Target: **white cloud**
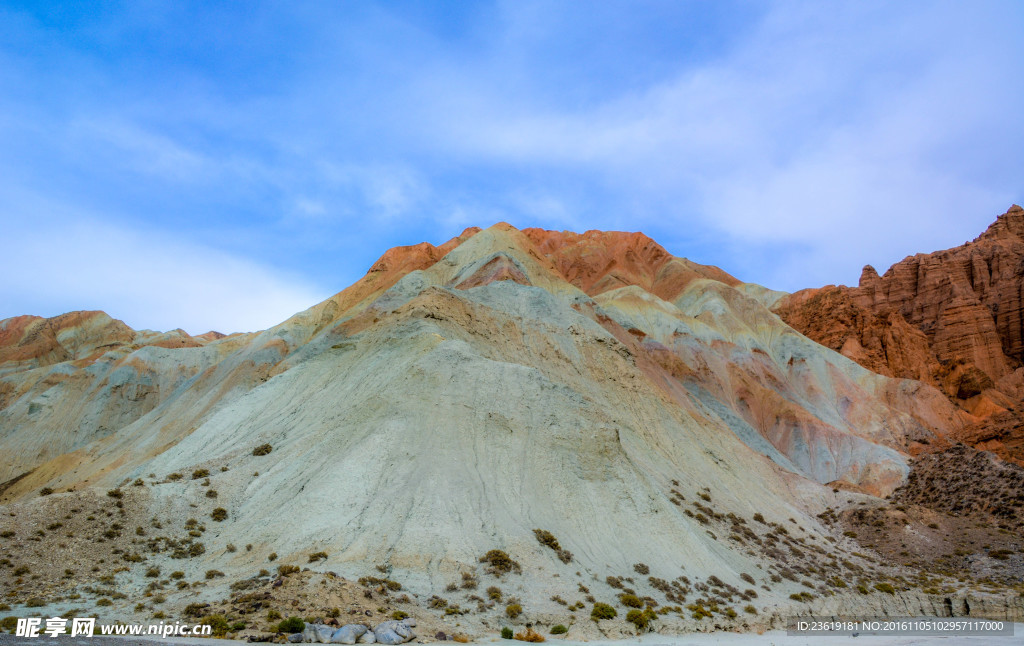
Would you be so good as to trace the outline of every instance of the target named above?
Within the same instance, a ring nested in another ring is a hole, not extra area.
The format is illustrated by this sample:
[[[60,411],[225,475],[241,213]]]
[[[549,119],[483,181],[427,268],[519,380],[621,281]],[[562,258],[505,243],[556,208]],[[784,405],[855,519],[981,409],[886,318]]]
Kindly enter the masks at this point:
[[[1024,140],[1024,123],[1015,112],[1024,93],[1024,60],[1012,49],[1020,11],[1004,5],[985,5],[969,11],[961,5],[830,5],[781,3],[752,35],[736,43],[724,57],[697,65],[688,60],[679,73],[641,91],[608,97],[600,104],[577,109],[555,106],[522,82],[500,90],[479,71],[487,65],[445,68],[421,81],[416,105],[428,115],[424,129],[434,135],[433,145],[463,159],[495,164],[590,173],[598,185],[610,187],[633,209],[633,226],[666,230],[693,223],[694,215],[741,249],[775,245],[803,250],[774,267],[754,268],[735,258],[749,278],[788,288],[855,279],[862,263],[875,262],[881,270],[904,255],[956,244],[975,235],[1015,198],[1024,168],[1017,153]],[[582,205],[551,181],[541,199],[512,199],[511,208],[564,221]],[[605,209],[584,227],[608,227],[617,217]],[[993,155],[1005,161],[991,174]]]
[[[0,282],[0,302],[35,308],[29,311],[0,311],[0,318],[29,313],[51,317],[66,311],[99,309],[137,329],[167,329],[178,326],[195,335],[212,329],[226,333],[266,329],[326,298],[331,292],[322,290],[300,278],[266,264],[191,242],[187,233],[180,235],[161,229],[133,230],[62,210],[59,205],[36,203],[43,211],[31,217],[10,217],[9,234],[0,248],[7,267],[21,273],[23,280]]]

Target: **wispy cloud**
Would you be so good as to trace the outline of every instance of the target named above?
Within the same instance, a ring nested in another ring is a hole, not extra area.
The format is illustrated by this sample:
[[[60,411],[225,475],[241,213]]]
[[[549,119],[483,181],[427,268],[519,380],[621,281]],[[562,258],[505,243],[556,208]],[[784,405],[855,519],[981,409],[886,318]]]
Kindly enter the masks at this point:
[[[28,241],[51,240],[47,272],[55,287],[6,292],[10,313],[87,307],[161,314],[150,326],[221,326],[201,309],[224,301],[234,281],[254,291],[253,275],[274,285],[281,308],[296,307],[289,294],[312,298],[322,284],[334,292],[352,282],[390,245],[446,240],[468,226],[507,220],[522,227],[643,229],[675,252],[779,289],[855,280],[864,262],[884,268],[905,255],[960,243],[976,234],[1012,201],[1024,200],[1024,123],[1016,113],[1024,94],[1024,60],[1014,48],[1024,17],[1019,3],[682,3],[572,3],[517,0],[456,6],[340,4],[212,8],[184,3],[160,10],[135,7],[99,16],[67,14],[57,26],[49,16],[0,9],[0,135],[0,204],[25,205],[24,195],[44,196],[75,214],[85,213],[101,236],[31,220],[31,210],[2,210],[0,223]],[[224,265],[237,277],[208,299],[180,297],[189,307],[173,311],[106,286],[84,303],[61,273],[73,274],[89,254],[74,250],[79,240],[117,254],[107,239],[126,245],[125,254],[165,275]]]

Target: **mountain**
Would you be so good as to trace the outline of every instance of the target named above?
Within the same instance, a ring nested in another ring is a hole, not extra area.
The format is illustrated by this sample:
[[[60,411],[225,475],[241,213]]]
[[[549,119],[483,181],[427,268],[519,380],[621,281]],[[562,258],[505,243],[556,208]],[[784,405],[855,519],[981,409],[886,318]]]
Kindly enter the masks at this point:
[[[570,624],[570,636],[623,635],[637,629],[682,630],[768,626],[789,614],[859,608],[878,615],[896,602],[900,613],[941,614],[969,598],[974,615],[1020,617],[1024,604],[998,587],[981,594],[953,578],[882,557],[856,538],[849,510],[888,510],[884,497],[906,491],[913,455],[950,445],[977,416],[954,403],[933,383],[882,375],[800,333],[770,309],[797,300],[668,253],[642,233],[554,232],[501,225],[471,229],[438,247],[426,243],[388,250],[355,285],[266,331],[234,335],[137,332],[101,313],[75,313],[54,319],[18,318],[0,322],[0,532],[1,582],[15,604],[34,602],[54,614],[107,599],[104,612],[130,618],[157,610],[153,595],[190,612],[244,615],[291,606],[312,615],[337,616],[327,601],[381,619],[395,610],[413,613],[428,626],[462,625],[477,634],[507,623]],[[602,601],[619,607],[618,620],[589,622],[591,608]],[[86,574],[99,557],[119,566]],[[250,631],[267,628],[263,616],[248,618]],[[624,622],[628,609],[658,609]],[[925,515],[907,526],[925,529]]]
[[[956,438],[1024,465],[1024,458],[1024,320],[1021,301],[1024,294],[1024,208],[1014,205],[975,240],[950,250],[912,256],[892,266],[882,277],[870,266],[865,267],[858,287],[831,286],[805,290],[783,297],[774,306],[774,311],[801,333],[880,374],[918,380],[941,388],[955,405],[971,415]]]

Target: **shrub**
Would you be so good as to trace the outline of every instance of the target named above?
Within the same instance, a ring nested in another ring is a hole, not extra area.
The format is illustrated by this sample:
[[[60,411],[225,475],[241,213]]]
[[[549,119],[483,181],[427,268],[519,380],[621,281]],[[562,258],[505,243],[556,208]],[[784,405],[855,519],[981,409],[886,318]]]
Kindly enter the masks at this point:
[[[55,492],[52,488],[48,487],[45,487],[40,490],[40,496],[46,496],[50,495]]]
[[[634,624],[638,630],[642,630],[646,628],[652,620],[656,619],[657,617],[656,613],[649,608],[648,609],[642,610],[634,609],[629,611],[626,616],[626,620]]]
[[[268,561],[275,561],[278,557],[277,553],[276,552],[272,552],[268,557]]]
[[[183,476],[179,473],[172,473],[167,476],[167,480],[172,482],[175,481],[182,479]]]
[[[480,558],[480,562],[488,563],[490,567],[488,569],[489,572],[498,576],[505,573],[513,571],[520,572],[521,568],[519,563],[511,559],[508,554],[501,550],[491,550]]]
[[[758,612],[754,605],[748,605],[744,607],[744,612],[754,615],[758,614]]]
[[[328,558],[328,554],[323,551],[310,554],[308,562],[313,563],[321,560],[325,560]]]
[[[161,571],[160,567],[156,566],[151,566],[153,567],[148,568],[145,574],[146,577],[153,578],[159,577]]]
[[[95,606],[112,606],[113,602],[107,598],[102,598],[97,600]],[[30,607],[37,607],[27,603],[26,605]],[[39,605],[43,605],[41,602]]]
[[[557,550],[556,554],[561,561],[566,564],[570,563],[573,559],[573,555],[570,550],[562,549]]]
[[[487,587],[487,594],[490,599],[497,601],[501,601],[503,595],[501,589],[495,586]]]
[[[638,563],[633,566],[634,571],[642,575],[648,575],[650,571],[648,566],[642,563]]]
[[[534,529],[533,531],[538,542],[557,552],[561,549],[559,542],[550,531],[539,529]]]
[[[268,621],[279,620],[281,619],[281,613],[276,610],[272,609],[268,611],[266,617]]]
[[[206,497],[213,499],[218,497],[218,493],[215,489],[210,489],[206,491]]]
[[[208,469],[197,469],[192,472],[191,476],[193,480],[209,477],[210,473]]]
[[[504,639],[513,639],[513,630],[508,627],[503,627],[501,631],[501,637]],[[16,625],[16,619],[15,622]]]
[[[17,617],[6,617],[2,620],[0,620],[0,628],[9,632],[14,632],[17,626]],[[511,638],[511,629],[509,632]]]
[[[123,498],[123,492],[119,489],[112,489],[107,492],[107,496],[115,499],[119,499]]]
[[[212,569],[205,572],[205,579],[210,580],[216,578],[221,578],[225,576],[223,572],[218,570]]]
[[[229,543],[225,548],[228,553],[234,553],[237,551],[237,547],[233,544]]]
[[[202,618],[199,622],[202,625],[206,625],[210,626],[214,637],[222,637],[226,635],[230,628],[230,626],[226,618],[222,615],[209,615]]]
[[[269,454],[274,448],[269,444],[265,443],[254,448],[252,454],[252,455],[257,456],[264,456]]]
[[[277,571],[280,576],[286,576],[300,571],[299,566],[283,564],[277,567]]]
[[[895,594],[895,590],[891,584],[882,582],[883,583],[876,583],[873,587],[881,592],[888,594],[893,595]]]
[[[643,608],[643,603],[636,595],[632,594],[624,594],[619,594],[619,600],[622,605],[633,608]]]
[[[617,611],[611,606],[605,603],[599,602],[594,604],[591,614],[591,618],[597,621],[605,619],[614,619],[617,615]]]
[[[767,524],[764,517],[761,513],[758,512],[753,515],[753,520],[762,524]]]
[[[506,606],[505,611],[507,616],[512,619],[515,619],[522,614],[522,608],[520,604],[510,604]]]
[[[544,637],[532,629],[528,627],[525,632],[518,633],[514,636],[514,640],[538,643],[546,641]]]
[[[561,624],[557,624],[551,628],[550,633],[554,635],[558,635],[567,633],[568,629],[567,627]]]
[[[303,631],[305,627],[305,623],[300,617],[289,617],[289,618],[282,620],[277,627],[278,632],[285,633],[299,633]]]
[[[409,617],[408,613],[400,610],[395,610],[391,615],[392,620],[401,620]]]
[[[213,510],[210,515],[211,519],[217,522],[220,522],[228,518],[228,513],[226,509],[219,507]]]

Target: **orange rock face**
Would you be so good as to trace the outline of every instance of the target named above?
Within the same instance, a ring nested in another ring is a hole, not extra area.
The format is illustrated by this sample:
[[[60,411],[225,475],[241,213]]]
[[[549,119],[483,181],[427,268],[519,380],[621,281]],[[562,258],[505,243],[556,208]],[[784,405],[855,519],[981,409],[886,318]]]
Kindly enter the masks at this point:
[[[778,302],[775,310],[786,322],[813,339],[882,374],[917,379],[941,387],[951,399],[980,418],[1015,416],[1011,411],[1020,400],[1017,371],[1024,365],[1024,321],[1022,317],[1022,295],[1024,291],[1024,208],[1014,205],[974,241],[952,249],[909,257],[893,266],[882,277],[870,266],[865,267],[857,288],[831,286],[794,293]],[[992,446],[1007,456],[1024,463],[1024,451],[1016,448],[1020,443],[1011,439]],[[964,435],[980,444],[987,441],[984,421]],[[999,437],[1012,434],[1015,424],[999,424]]]
[[[674,299],[692,280],[704,278],[716,280],[731,286],[738,285],[740,281],[717,267],[702,265],[673,256],[652,239],[642,233],[591,230],[581,234],[530,228],[522,231],[554,265],[566,280],[592,296],[620,287],[639,286],[665,300]]]

